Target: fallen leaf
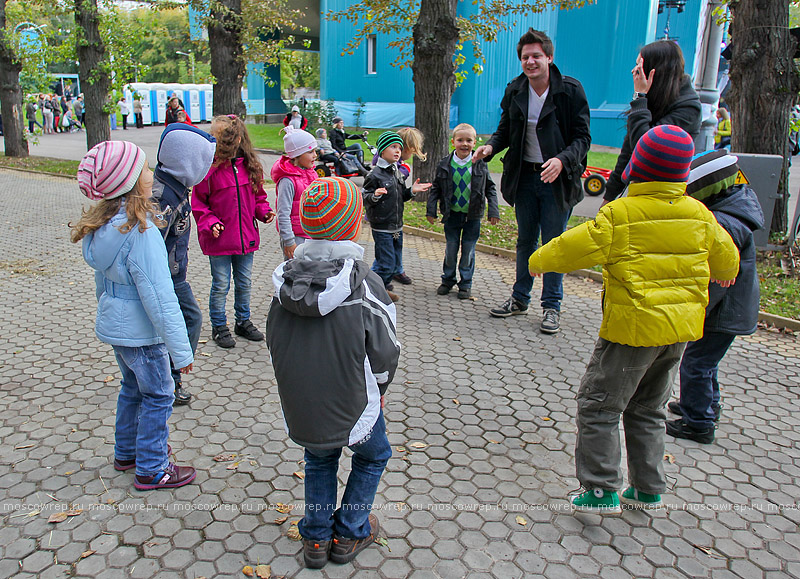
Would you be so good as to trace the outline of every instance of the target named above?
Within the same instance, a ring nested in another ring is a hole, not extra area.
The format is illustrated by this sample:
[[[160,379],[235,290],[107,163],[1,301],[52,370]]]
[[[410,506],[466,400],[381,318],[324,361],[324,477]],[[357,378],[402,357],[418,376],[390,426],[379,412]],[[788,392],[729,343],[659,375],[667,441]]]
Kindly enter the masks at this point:
[[[227,470],[236,470],[238,467],[240,463],[240,461],[238,461],[231,464],[226,467]]]
[[[423,449],[427,447],[429,445],[421,442],[414,442],[409,445],[410,447],[418,449]]]
[[[378,537],[373,541],[377,544],[388,548],[388,543],[387,539],[382,537]]]
[[[722,559],[726,558],[720,554],[716,552],[710,547],[703,546],[695,544],[693,544],[694,547],[700,550],[709,556],[715,558]]]
[[[452,339],[455,341],[461,341],[461,338],[457,336]]]
[[[17,450],[30,448],[36,445],[32,444],[26,444],[24,445],[18,445],[14,447],[16,451]]]
[[[551,421],[552,419],[548,417],[542,417],[542,420],[547,421]]]
[[[200,344],[204,344],[208,342],[207,338],[206,340],[199,340],[198,343]]]
[[[495,440],[491,439],[488,439],[489,442],[493,444],[499,444],[499,442]]]
[[[283,524],[289,518],[288,515],[287,516],[279,517],[272,521],[274,524],[279,525]]]
[[[460,405],[460,403],[458,399],[453,399],[453,401],[456,405]]]
[[[271,575],[271,565],[264,565],[262,564],[255,567],[255,575],[261,579],[270,579]]]
[[[301,480],[303,480],[305,477],[305,473],[298,471],[297,471],[293,473],[294,476]]]
[[[396,451],[400,453],[406,452],[407,449],[406,448],[402,446],[398,446],[397,448],[396,446]]]
[[[219,462],[232,460],[236,458],[237,454],[233,453],[224,453],[222,454],[217,455],[212,459],[215,461]]]
[[[104,383],[108,383],[114,380],[114,376],[112,375],[108,375],[103,381]]]
[[[78,515],[83,512],[83,509],[79,508],[74,508],[67,511],[66,510],[66,514],[69,518],[70,517]]]
[[[66,476],[70,475],[74,473],[74,471],[68,471],[63,474]]]
[[[205,357],[211,357],[211,354],[204,352],[199,352],[199,354]]]
[[[294,541],[298,541],[302,540],[298,527],[294,523],[288,530],[286,534],[289,539]]]
[[[276,508],[277,512],[284,514],[288,513],[292,510],[292,506],[290,505],[285,504],[281,503],[277,503]]]
[[[243,574],[249,577],[255,576],[254,575],[254,571],[253,567],[249,566],[244,566],[242,570]]]
[[[249,464],[252,466],[258,466],[258,465],[257,461],[249,461]]]
[[[515,522],[520,525],[522,526],[526,526],[527,525],[527,521],[521,516],[517,515],[515,518]]]
[[[671,464],[675,463],[675,457],[672,455],[668,453],[665,453],[664,456],[664,460],[668,461]]]
[[[48,519],[47,523],[59,523],[65,521],[68,517],[66,512],[58,512],[60,513],[55,513],[51,515]]]
[[[80,559],[86,558],[95,553],[95,551],[93,550],[86,550],[88,551],[84,551],[80,556]]]

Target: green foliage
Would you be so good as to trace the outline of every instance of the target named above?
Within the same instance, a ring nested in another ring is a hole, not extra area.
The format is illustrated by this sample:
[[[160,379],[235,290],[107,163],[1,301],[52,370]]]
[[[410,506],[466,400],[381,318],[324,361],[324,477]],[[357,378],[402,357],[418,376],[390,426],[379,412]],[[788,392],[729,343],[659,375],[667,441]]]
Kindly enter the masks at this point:
[[[356,100],[358,107],[354,115],[355,125],[357,128],[361,128],[361,120],[363,116],[365,111],[366,105],[365,101],[359,96]]]
[[[319,54],[320,53],[294,50],[284,50],[280,56],[281,87],[285,89],[292,90],[297,87],[302,87],[314,90],[319,90],[320,86],[320,77]]]
[[[541,12],[552,8],[567,9],[580,7],[595,0],[530,0],[526,1],[504,0],[471,0],[474,8],[467,17],[454,15],[459,32],[459,42],[456,53],[453,57],[457,84],[462,82],[470,71],[459,68],[466,62],[463,46],[470,45],[475,63],[470,70],[475,74],[481,74],[486,60],[481,48],[481,42],[494,42],[499,34],[509,29],[516,19],[510,17]],[[349,22],[356,28],[356,33],[341,53],[351,55],[368,36],[378,33],[388,35],[391,39],[387,45],[398,50],[398,55],[392,65],[401,69],[411,65],[413,58],[413,47],[412,28],[418,22],[420,5],[419,0],[361,0],[339,12],[330,11],[324,16],[334,22]]]
[[[144,32],[136,44],[134,53],[139,70],[139,82],[192,83],[190,62],[188,57],[176,54],[177,51],[192,53],[194,57],[195,71],[195,83],[200,84],[213,82],[210,67],[210,54],[207,41],[193,41],[190,37],[188,11],[185,7],[175,8],[168,8],[157,5],[150,9],[138,9],[129,15]]]

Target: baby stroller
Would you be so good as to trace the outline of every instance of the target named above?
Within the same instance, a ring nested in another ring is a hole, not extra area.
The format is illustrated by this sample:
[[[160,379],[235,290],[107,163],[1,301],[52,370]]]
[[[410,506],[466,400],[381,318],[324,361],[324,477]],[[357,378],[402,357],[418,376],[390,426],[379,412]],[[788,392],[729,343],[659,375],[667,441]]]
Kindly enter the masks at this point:
[[[325,177],[333,175],[341,177],[349,178],[357,176],[366,176],[369,166],[362,167],[355,155],[350,153],[321,155],[318,160],[315,170],[320,177]],[[365,144],[367,149],[374,155],[378,150],[366,140],[366,135],[361,137]]]

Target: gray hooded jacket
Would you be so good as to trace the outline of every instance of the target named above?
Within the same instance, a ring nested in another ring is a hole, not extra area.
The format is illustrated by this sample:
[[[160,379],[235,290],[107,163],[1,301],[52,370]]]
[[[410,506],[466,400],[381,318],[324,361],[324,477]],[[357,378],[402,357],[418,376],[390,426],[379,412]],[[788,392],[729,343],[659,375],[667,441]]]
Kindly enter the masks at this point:
[[[353,242],[309,239],[295,250],[295,258],[280,264],[273,274],[275,291],[267,322],[266,339],[277,381],[287,432],[292,440],[304,447],[319,450],[349,446],[361,440],[371,431],[380,414],[380,398],[393,378],[398,362],[400,347],[396,333],[396,311],[380,279],[363,260],[363,248]]]

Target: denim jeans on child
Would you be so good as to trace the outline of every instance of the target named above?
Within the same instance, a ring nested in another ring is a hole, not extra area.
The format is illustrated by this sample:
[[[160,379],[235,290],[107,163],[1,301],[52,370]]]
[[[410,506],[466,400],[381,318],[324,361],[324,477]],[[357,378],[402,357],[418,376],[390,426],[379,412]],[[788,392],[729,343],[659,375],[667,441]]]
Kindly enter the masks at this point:
[[[578,429],[576,449],[576,476],[585,489],[619,490],[622,486],[621,453],[619,429],[620,415],[624,425],[630,484],[638,491],[650,494],[661,494],[667,489],[663,467],[666,412],[665,407],[684,347],[685,343],[654,347],[635,347],[623,345],[599,338],[581,383],[577,397],[578,409],[577,417]]]
[[[541,182],[541,172],[535,172],[523,165],[515,202],[515,211],[518,228],[518,238],[516,246],[516,279],[511,297],[524,304],[528,304],[531,299],[530,293],[533,286],[533,278],[529,272],[529,258],[537,248],[540,235],[543,244],[562,234],[572,211],[563,211],[554,197],[552,185]],[[560,312],[560,303],[563,298],[562,274],[549,272],[543,275],[542,284],[541,305],[543,309],[554,309]]]
[[[374,242],[375,259],[371,269],[380,276],[385,284],[389,284],[393,276],[397,274],[403,273],[402,253],[403,247],[403,235],[402,231],[395,233],[389,233],[372,230]]]
[[[115,458],[122,460],[136,459],[136,475],[150,476],[164,470],[169,464],[167,449],[169,431],[167,422],[172,413],[174,397],[174,383],[171,376],[168,351],[163,343],[138,347],[112,346],[122,375],[121,388],[118,396],[115,438]]]
[[[353,451],[352,465],[340,507],[336,508],[339,460],[342,452],[341,448],[320,451],[305,449],[305,515],[298,527],[303,538],[323,541],[331,539],[335,535],[353,539],[363,539],[371,533],[368,519],[380,479],[392,454],[392,450],[387,438],[382,410],[371,431],[365,438],[349,447]]]
[[[190,344],[193,355],[196,351],[201,331],[203,318],[201,310],[190,285],[186,280],[181,282],[174,282],[174,288],[187,329]],[[177,383],[181,383],[181,375],[179,370],[174,368],[171,360],[170,364],[173,380]]]
[[[460,276],[459,288],[465,290],[471,288],[475,265],[475,247],[479,238],[481,223],[480,219],[468,219],[468,214],[464,212],[457,212],[451,211],[443,226],[446,240],[446,247],[443,267],[442,284],[451,287],[456,284],[456,265]],[[461,256],[458,260],[459,247],[461,251]]]
[[[230,289],[231,271],[233,272],[234,286],[234,304],[235,320],[240,323],[250,319],[251,276],[254,254],[209,256],[212,278],[209,302],[209,315],[212,326],[216,327],[226,325],[227,321],[225,308],[227,295]]]
[[[701,339],[688,344],[680,364],[680,404],[684,420],[690,427],[700,430],[705,430],[714,427],[717,409],[720,403],[720,395],[718,379],[718,365],[727,352],[736,336],[732,334],[706,331]]]

